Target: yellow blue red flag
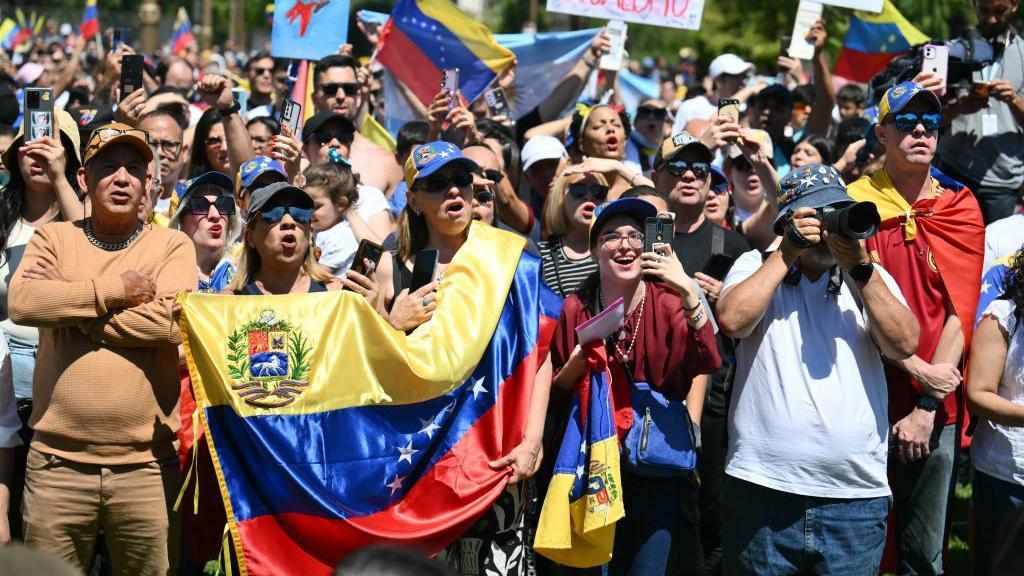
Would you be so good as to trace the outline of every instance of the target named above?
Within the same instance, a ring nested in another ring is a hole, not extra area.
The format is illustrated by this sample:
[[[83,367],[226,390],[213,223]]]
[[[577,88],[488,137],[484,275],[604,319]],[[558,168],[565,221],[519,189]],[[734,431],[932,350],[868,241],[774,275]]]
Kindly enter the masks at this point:
[[[563,565],[580,568],[600,566],[612,558],[616,522],[624,516],[620,467],[620,452],[614,420],[610,377],[603,341],[596,345],[584,348],[590,373],[578,390],[571,404],[569,421],[555,463],[553,474],[543,506],[534,545],[537,552]]]
[[[408,335],[390,327],[361,297],[349,292],[279,296],[183,295],[181,321],[189,370],[242,574],[330,574],[337,562],[357,548],[389,541],[436,553],[455,540],[490,507],[507,485],[508,472],[491,470],[487,462],[500,458],[521,442],[536,372],[546,356],[560,302],[541,282],[540,260],[523,252],[523,238],[475,223],[467,240],[445,272],[433,319]]]

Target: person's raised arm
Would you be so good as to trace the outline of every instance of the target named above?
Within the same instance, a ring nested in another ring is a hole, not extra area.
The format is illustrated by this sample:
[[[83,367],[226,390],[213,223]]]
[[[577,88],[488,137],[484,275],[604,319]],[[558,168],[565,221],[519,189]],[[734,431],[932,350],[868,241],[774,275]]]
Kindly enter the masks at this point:
[[[832,75],[825,51],[827,36],[824,19],[819,19],[811,28],[805,40],[814,44],[813,69],[813,82],[815,93],[814,105],[808,119],[806,133],[826,135],[830,130],[832,119],[832,111],[836,101],[836,95]]]
[[[745,136],[737,141],[737,145],[754,169],[761,182],[763,198],[760,207],[744,222],[743,233],[753,245],[760,250],[765,250],[774,240],[776,236],[773,229],[774,221],[778,213],[777,196],[780,180],[778,174],[770,162],[772,151],[767,149],[762,149],[761,143],[753,138]],[[741,130],[741,135],[747,133]]]
[[[549,136],[557,138],[561,141],[571,124],[572,116],[571,115],[540,124],[527,130],[524,135],[524,142],[537,136]]]
[[[238,173],[240,166],[253,157],[251,142],[244,121],[238,111],[230,114],[222,115],[222,121],[227,142],[231,177]],[[207,74],[198,82],[196,86],[202,101],[206,104],[219,110],[227,109],[234,105],[234,98],[229,81],[224,77],[212,74]]]
[[[538,107],[538,112],[542,122],[547,122],[557,117],[564,109],[577,100],[585,86],[588,78],[597,65],[600,58],[611,50],[611,39],[603,27],[594,38],[589,48],[576,64],[551,93]]]
[[[86,42],[82,36],[75,36],[72,41],[72,52],[60,74],[54,81],[52,87],[54,96],[56,97],[63,93],[74,81],[80,66],[82,54],[86,44]]]

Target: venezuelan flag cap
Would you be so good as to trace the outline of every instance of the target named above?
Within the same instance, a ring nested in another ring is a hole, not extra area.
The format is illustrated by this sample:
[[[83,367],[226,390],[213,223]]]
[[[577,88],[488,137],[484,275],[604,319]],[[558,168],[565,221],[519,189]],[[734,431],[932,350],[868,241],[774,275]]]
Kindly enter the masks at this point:
[[[919,94],[935,107],[937,111],[941,111],[941,103],[937,95],[914,81],[906,81],[895,86],[886,91],[878,106],[877,122],[881,124],[889,114],[894,114],[899,112],[903,109]]]
[[[442,141],[435,141],[415,147],[406,162],[404,169],[406,186],[411,191],[415,180],[428,177],[452,162],[458,162],[466,166],[467,170],[474,171],[478,169],[478,165],[472,160],[464,156],[458,147],[450,143]]]

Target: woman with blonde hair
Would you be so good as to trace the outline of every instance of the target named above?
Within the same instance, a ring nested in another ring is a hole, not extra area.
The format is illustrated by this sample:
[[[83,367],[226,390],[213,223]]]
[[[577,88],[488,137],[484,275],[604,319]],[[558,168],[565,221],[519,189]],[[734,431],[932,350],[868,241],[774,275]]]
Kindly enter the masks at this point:
[[[198,291],[205,293],[216,293],[224,289],[235,275],[235,267],[229,254],[232,240],[238,236],[241,227],[232,190],[233,184],[230,177],[220,172],[211,171],[189,181],[176,210],[168,222],[168,228],[181,230],[189,236],[195,246],[199,278]]]
[[[602,173],[563,173],[556,178],[552,191],[548,196],[544,205],[543,218],[544,224],[550,235],[548,239],[540,243],[543,279],[546,284],[563,298],[574,291],[587,277],[597,270],[597,265],[590,256],[589,229],[596,207],[607,200],[609,189],[607,180]]]

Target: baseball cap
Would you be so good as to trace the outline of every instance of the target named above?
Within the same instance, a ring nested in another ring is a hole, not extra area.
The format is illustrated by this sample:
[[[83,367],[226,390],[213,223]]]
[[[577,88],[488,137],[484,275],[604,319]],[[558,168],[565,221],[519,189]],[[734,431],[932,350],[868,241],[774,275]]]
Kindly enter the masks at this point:
[[[284,167],[277,161],[266,156],[256,156],[246,162],[240,167],[235,191],[238,193],[244,188],[251,186],[256,179],[263,174],[269,172],[275,172],[287,179],[288,175]]]
[[[654,169],[658,169],[663,164],[667,162],[687,148],[692,146],[696,147],[705,156],[705,160],[709,162],[713,159],[713,154],[707,146],[697,138],[684,131],[664,140],[657,150],[653,162]]]
[[[836,169],[832,166],[816,163],[791,171],[781,180],[778,196],[779,211],[773,226],[776,234],[782,234],[782,225],[788,216],[797,209],[806,207],[818,209],[830,206],[837,207],[854,204],[856,202],[848,195],[845,183]]]
[[[725,53],[715,58],[711,63],[709,67],[709,74],[713,80],[722,74],[739,75],[745,74],[751,69],[752,65],[733,53]]]
[[[101,127],[94,130],[86,146],[82,165],[86,165],[103,150],[112,145],[124,143],[132,146],[141,153],[147,162],[151,162],[153,158],[153,151],[148,142],[148,136],[145,131],[122,123],[114,122]]]
[[[112,109],[105,107],[80,107],[68,111],[72,118],[76,123],[80,132],[88,138],[96,128],[103,126],[115,121],[115,115]]]
[[[926,89],[921,85],[912,81],[907,81],[896,85],[885,92],[878,106],[877,123],[881,124],[889,114],[895,114],[904,109],[916,96],[921,95],[938,110],[941,111],[941,102],[936,94]]]
[[[66,149],[73,152],[67,157],[74,161],[76,167],[81,165],[80,146],[81,141],[78,128],[72,116],[63,110],[55,109],[54,114],[61,136],[62,143]],[[7,169],[12,172],[17,171],[17,152],[24,142],[24,125],[22,125],[15,138],[7,149],[0,156],[0,160]]]
[[[178,184],[179,187],[183,185],[185,190],[177,192],[179,200],[177,205],[170,219],[172,221],[180,217],[182,213],[188,205],[188,200],[192,193],[201,186],[206,185],[212,185],[222,189],[229,194],[232,189],[232,181],[230,177],[223,173],[215,171],[209,171],[201,175]]]
[[[631,197],[629,198],[622,198],[599,205],[594,212],[589,231],[591,244],[596,240],[596,236],[605,222],[617,215],[625,215],[635,217],[642,226],[647,217],[654,217],[658,215],[657,208],[649,202],[639,198]]]
[[[527,141],[521,151],[521,158],[523,162],[523,172],[528,171],[536,162],[545,160],[556,159],[560,159],[568,156],[565,146],[556,138],[551,136],[535,136]]]
[[[313,209],[315,206],[313,199],[302,189],[285,182],[276,182],[266,186],[262,187],[252,192],[248,213],[250,218],[259,213],[260,209],[269,203],[270,201],[278,196],[288,196],[298,201],[296,204],[303,208]]]
[[[428,177],[452,162],[458,162],[465,165],[470,170],[477,170],[478,166],[475,162],[464,156],[459,148],[450,143],[442,141],[436,141],[417,146],[411,152],[404,166],[405,180],[407,188],[411,190],[416,179]]]
[[[310,117],[306,122],[302,130],[302,141],[305,143],[325,124],[335,119],[343,125],[343,130],[348,133],[354,134],[356,130],[354,125],[350,119],[343,115],[330,110],[326,110],[317,113]]]
[[[729,192],[729,183],[727,177],[720,167],[719,167],[711,163],[711,189],[717,192]]]

